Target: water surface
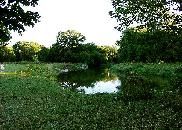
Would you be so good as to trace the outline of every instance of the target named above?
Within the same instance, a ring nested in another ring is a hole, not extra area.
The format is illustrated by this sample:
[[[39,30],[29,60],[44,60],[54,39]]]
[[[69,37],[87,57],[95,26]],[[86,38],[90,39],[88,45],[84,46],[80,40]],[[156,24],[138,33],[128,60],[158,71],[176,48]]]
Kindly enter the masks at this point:
[[[119,89],[117,89],[121,86],[121,82],[119,79],[116,75],[111,73],[108,69],[86,69],[88,70],[79,71],[75,71],[63,73],[62,72],[59,76],[59,81],[64,88],[68,88],[73,90],[74,91],[82,92],[86,94],[104,93],[115,93],[119,91]]]

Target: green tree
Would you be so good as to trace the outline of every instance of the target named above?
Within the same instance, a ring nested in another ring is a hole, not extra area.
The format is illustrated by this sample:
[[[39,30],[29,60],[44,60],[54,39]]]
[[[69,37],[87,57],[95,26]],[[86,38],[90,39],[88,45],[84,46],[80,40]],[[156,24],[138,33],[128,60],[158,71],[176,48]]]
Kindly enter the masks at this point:
[[[10,31],[16,31],[21,34],[21,33],[25,31],[25,26],[31,26],[33,27],[35,23],[37,23],[40,17],[38,13],[39,12],[34,12],[25,10],[24,7],[27,6],[33,6],[33,7],[37,5],[38,4],[38,0],[0,0],[0,46],[6,44],[11,38]]]
[[[173,30],[177,31],[177,28],[181,28],[182,15],[176,12],[182,10],[182,1],[180,0],[112,0],[112,4],[114,8],[114,10],[109,12],[112,18],[116,18],[120,25],[116,28],[119,30],[124,30],[129,26],[136,22],[141,26],[138,27],[142,28],[146,28],[150,31],[153,30],[160,29],[165,26],[165,29]]]
[[[14,45],[13,44],[13,49],[16,56],[16,60],[19,61],[33,61],[37,55],[37,54],[41,49],[42,47],[43,46],[35,42],[20,41],[18,42]]]
[[[105,54],[105,50],[104,52],[102,48],[98,46],[93,43],[86,43],[88,44],[83,44],[79,46],[79,50],[77,54],[77,56],[78,62],[85,63],[89,65],[89,67],[94,67],[92,66],[96,67],[106,63],[107,62],[107,58]]]
[[[83,44],[86,39],[85,36],[78,32],[73,30],[68,30],[65,32],[59,32],[57,38],[57,42],[51,46],[49,53],[49,56],[48,56],[51,62],[63,62],[80,63],[84,63],[89,65],[90,66],[99,66],[102,64],[106,63],[107,59],[106,61],[105,51],[103,50],[99,47],[92,43]]]
[[[117,51],[118,49],[116,47],[112,46],[102,46],[100,47],[103,52],[104,56],[105,54],[105,59],[106,59],[108,63],[113,63],[117,61]]]
[[[121,40],[117,41],[117,45],[121,46],[120,47],[118,51],[119,59],[122,62],[160,62],[158,61],[173,62],[182,61],[181,54],[182,56],[182,46],[181,42],[182,38],[182,35],[174,32],[169,32],[162,30],[157,30],[153,32],[143,31],[145,30],[140,31],[133,28],[132,28],[125,30],[122,37],[121,36]]]
[[[85,36],[78,32],[74,30],[68,30],[64,32],[59,31],[57,38],[57,42],[54,44],[52,46],[50,50],[50,56],[52,61],[61,62],[76,62],[75,59],[75,55],[73,55],[79,51],[79,46],[86,40]]]
[[[9,43],[7,43],[11,38],[10,31],[7,31],[9,30],[0,24],[0,47],[5,46]]]
[[[0,62],[10,62],[15,61],[15,55],[12,47],[5,46],[1,46],[3,47],[0,47]]]
[[[50,49],[43,46],[42,48],[41,46],[41,49],[38,53],[38,59],[39,61],[48,62],[49,60],[49,53]]]
[[[78,32],[74,30],[68,30],[64,32],[59,31],[61,32],[58,32],[57,41],[57,43],[55,44],[57,44],[63,48],[73,48],[78,46],[86,40],[85,36]]]

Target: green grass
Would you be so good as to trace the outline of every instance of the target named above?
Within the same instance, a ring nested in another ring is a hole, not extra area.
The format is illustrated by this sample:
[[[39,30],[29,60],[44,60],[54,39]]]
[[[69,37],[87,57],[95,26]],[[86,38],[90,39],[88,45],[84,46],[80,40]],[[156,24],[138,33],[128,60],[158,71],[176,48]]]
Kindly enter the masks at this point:
[[[107,94],[85,95],[80,93],[76,93],[62,88],[57,82],[55,76],[56,75],[55,66],[63,66],[60,64],[31,64],[17,65],[17,66],[9,64],[9,68],[16,70],[16,67],[20,69],[24,74],[18,72],[17,75],[0,75],[0,129],[43,129],[63,129],[67,130],[74,129],[95,130],[106,129],[110,130],[127,129],[180,129],[182,125],[182,96],[178,93],[173,93],[167,92],[156,96],[151,99],[135,100],[131,101],[123,100],[120,96],[120,94]],[[170,74],[178,66],[172,65],[173,70],[170,70]]]
[[[8,72],[16,72],[24,70],[30,65],[28,64],[5,64],[5,70],[3,71]]]
[[[119,74],[124,74],[122,75],[134,74],[132,73],[136,74],[150,76],[155,76],[168,77],[172,77],[170,76],[177,74],[175,73],[179,73],[182,74],[182,63],[170,64],[166,63],[156,64],[152,64],[136,63],[122,63],[120,64],[119,64],[112,66],[111,70]]]

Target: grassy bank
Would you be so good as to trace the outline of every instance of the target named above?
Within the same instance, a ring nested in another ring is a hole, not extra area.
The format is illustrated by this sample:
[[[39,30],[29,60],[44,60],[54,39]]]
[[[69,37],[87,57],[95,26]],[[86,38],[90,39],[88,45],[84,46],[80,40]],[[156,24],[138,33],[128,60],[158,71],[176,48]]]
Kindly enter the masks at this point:
[[[137,74],[149,76],[154,76],[171,77],[173,75],[178,74],[182,74],[182,63],[171,64],[167,63],[152,64],[136,63],[120,63],[122,64],[117,64],[112,66],[111,69],[113,71],[119,74],[127,75],[128,74]]]
[[[91,129],[89,130],[111,129],[115,130],[120,129],[180,129],[182,125],[182,98],[181,94],[174,92],[156,95],[155,97],[137,100],[123,100],[120,95],[122,93],[114,94],[104,94],[86,95],[63,89],[56,80],[55,76],[57,72],[55,68],[55,64],[28,64],[20,65],[8,64],[5,69],[6,72],[16,72],[16,75],[0,75],[0,129],[76,129]],[[116,66],[128,67],[128,65],[116,65]],[[178,67],[176,65],[172,65],[173,70]],[[113,69],[120,73],[122,71]],[[56,66],[65,66],[60,64]]]

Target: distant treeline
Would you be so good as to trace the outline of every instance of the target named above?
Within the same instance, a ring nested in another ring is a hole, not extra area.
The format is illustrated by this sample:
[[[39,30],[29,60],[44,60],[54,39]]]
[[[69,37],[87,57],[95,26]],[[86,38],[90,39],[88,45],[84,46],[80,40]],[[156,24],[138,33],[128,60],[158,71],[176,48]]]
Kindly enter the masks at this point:
[[[91,66],[99,66],[102,64],[104,64],[116,62],[117,52],[117,51],[116,47],[106,46],[98,46],[93,43],[84,43],[85,39],[85,37],[80,33],[73,30],[69,30],[65,32],[59,32],[57,38],[57,42],[54,44],[49,48],[43,46],[38,43],[34,42],[22,41],[15,43],[12,47],[6,46],[2,46],[0,49],[0,62],[12,62],[17,61],[15,62],[24,61],[32,61],[39,62],[37,61],[44,62],[62,62],[79,63],[83,63],[87,64]]]
[[[148,32],[144,30],[146,29],[141,30],[137,30],[133,28],[125,30],[120,40],[118,40],[116,44],[120,47],[118,51],[116,47],[106,46],[98,46],[93,43],[84,43],[86,38],[80,33],[73,30],[68,30],[64,32],[58,32],[56,43],[52,44],[51,48],[47,48],[35,42],[22,41],[15,43],[12,47],[6,46],[0,46],[0,62],[17,62],[21,61],[50,62],[62,62],[79,63],[83,63],[87,64],[91,66],[99,66],[102,64],[126,62],[145,62],[147,63],[164,61],[165,62],[182,62],[182,36],[180,33],[170,32],[160,30],[153,32]]]

